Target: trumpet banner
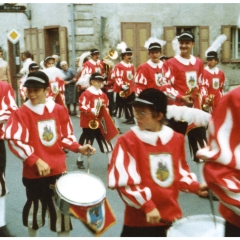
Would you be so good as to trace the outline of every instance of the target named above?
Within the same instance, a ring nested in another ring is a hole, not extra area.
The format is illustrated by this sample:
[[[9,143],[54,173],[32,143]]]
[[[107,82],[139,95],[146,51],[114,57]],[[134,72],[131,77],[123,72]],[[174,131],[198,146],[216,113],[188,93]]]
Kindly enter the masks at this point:
[[[106,198],[103,201],[97,204],[92,206],[84,207],[72,205],[70,205],[70,211],[74,216],[82,221],[85,225],[94,235],[98,236],[102,234],[109,228],[116,223],[116,218]]]
[[[105,106],[102,106],[99,113],[98,117],[99,125],[100,130],[107,142],[108,141],[109,141],[118,135],[119,133],[114,123]]]

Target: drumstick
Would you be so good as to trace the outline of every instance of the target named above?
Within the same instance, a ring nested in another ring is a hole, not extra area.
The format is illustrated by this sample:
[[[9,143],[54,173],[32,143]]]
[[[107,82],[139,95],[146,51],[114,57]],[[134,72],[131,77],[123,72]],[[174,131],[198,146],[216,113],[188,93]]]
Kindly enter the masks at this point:
[[[172,222],[167,221],[163,219],[160,219],[159,222],[165,223],[167,225],[172,226]]]
[[[90,172],[90,148],[88,148],[87,158],[88,157],[87,159],[88,161],[88,175]],[[91,141],[89,141],[88,144],[91,144]]]
[[[212,213],[215,226],[216,228],[216,218],[214,209],[213,200],[212,193],[210,189],[208,190],[209,198],[209,199],[211,210]]]

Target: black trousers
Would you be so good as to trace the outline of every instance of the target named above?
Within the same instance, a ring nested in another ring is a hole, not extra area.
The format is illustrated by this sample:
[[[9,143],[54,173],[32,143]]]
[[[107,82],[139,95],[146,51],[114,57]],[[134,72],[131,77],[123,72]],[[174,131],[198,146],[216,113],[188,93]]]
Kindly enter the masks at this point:
[[[225,227],[225,236],[223,237],[240,237],[240,228],[232,224],[227,221],[226,220]]]
[[[162,226],[144,227],[132,227],[124,225],[123,228],[121,235],[121,237],[166,237],[168,226]]]
[[[103,153],[107,153],[113,151],[113,147],[111,143],[105,140],[99,128],[95,129],[86,128],[82,128],[83,131],[79,139],[79,144],[83,145],[89,143],[90,141],[91,145],[92,145],[94,141],[95,137],[97,141],[101,152]]]
[[[0,140],[0,197],[6,195],[6,191],[5,176],[6,160],[6,150],[4,140]]]
[[[133,91],[127,98],[123,98],[119,96],[119,93],[117,93],[116,98],[116,108],[115,115],[116,117],[121,118],[123,113],[125,114],[125,118],[128,119],[133,119],[133,112],[132,105],[130,104],[135,98],[135,94]]]
[[[196,153],[199,149],[199,147],[202,148],[204,147],[206,142],[207,142],[206,135],[206,131],[205,127],[198,127],[191,129],[187,134],[188,138],[190,151],[191,155],[193,161],[198,162],[199,162],[199,160],[196,156]],[[168,124],[167,125],[175,131],[184,135],[185,135],[187,130],[188,124],[187,122],[177,121],[176,122],[173,118],[168,120]]]

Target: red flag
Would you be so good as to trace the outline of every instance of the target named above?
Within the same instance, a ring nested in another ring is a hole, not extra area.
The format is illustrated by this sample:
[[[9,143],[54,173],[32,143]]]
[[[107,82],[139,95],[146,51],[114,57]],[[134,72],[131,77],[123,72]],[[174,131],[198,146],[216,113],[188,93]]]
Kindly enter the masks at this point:
[[[70,205],[70,211],[75,217],[79,219],[92,231],[94,235],[98,236],[102,234],[109,228],[116,223],[116,219],[112,210],[106,198],[103,201],[97,204],[90,206],[83,207],[83,206]]]
[[[101,132],[106,140],[109,141],[119,134],[119,132],[116,127],[113,121],[113,120],[106,109],[105,106],[102,106],[99,113],[98,117],[99,127]]]

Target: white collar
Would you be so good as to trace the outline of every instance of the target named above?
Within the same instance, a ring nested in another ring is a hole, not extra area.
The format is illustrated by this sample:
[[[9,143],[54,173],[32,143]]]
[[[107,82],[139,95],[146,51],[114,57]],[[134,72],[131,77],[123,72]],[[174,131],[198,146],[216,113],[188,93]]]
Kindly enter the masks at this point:
[[[206,66],[205,69],[212,74],[218,74],[219,72],[219,68],[217,67],[215,67],[211,69],[210,70],[209,66]]]
[[[173,135],[174,131],[170,128],[164,125],[162,125],[162,129],[161,130],[157,132],[153,132],[145,130],[140,130],[138,126],[131,127],[131,129],[140,140],[148,144],[155,146],[157,145],[157,141],[159,137],[163,145],[167,144],[171,139]]]
[[[32,105],[31,101],[29,100],[24,103],[24,105],[32,111],[40,115],[43,115],[45,106],[48,110],[50,114],[53,110],[55,106],[55,102],[51,99],[46,98],[46,102],[47,103],[43,104]]]
[[[126,67],[128,67],[128,68],[132,66],[132,64],[130,63],[125,63],[124,61],[120,61],[122,62],[120,63]]]
[[[190,55],[190,59],[188,59],[182,58],[179,54],[174,57],[178,60],[178,61],[184,65],[188,66],[188,65],[192,64],[190,65],[194,65],[196,62],[196,58],[192,55]]]
[[[92,94],[97,95],[102,95],[102,90],[101,89],[97,89],[93,86],[90,86],[87,90],[91,92]]]
[[[160,59],[159,63],[153,63],[151,59],[150,59],[146,62],[153,68],[157,68],[157,67],[161,69],[163,64],[163,63]]]
[[[89,60],[93,65],[97,65],[98,64],[99,66],[100,60],[95,61],[91,59]]]

